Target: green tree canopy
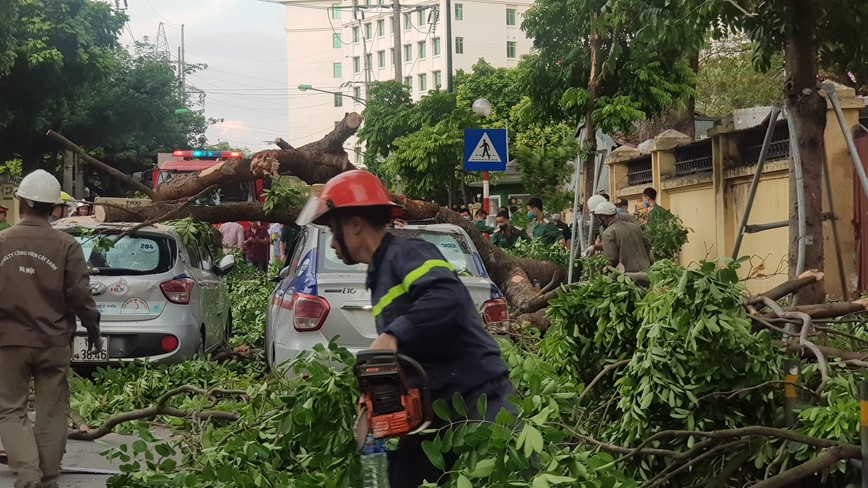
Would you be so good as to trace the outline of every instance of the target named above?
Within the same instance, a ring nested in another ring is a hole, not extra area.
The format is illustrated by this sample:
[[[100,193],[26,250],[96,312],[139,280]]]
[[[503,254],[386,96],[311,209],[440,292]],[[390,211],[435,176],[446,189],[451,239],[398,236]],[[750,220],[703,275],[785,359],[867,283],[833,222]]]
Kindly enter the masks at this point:
[[[44,151],[44,134],[49,129],[62,129],[71,112],[71,102],[84,86],[104,79],[117,64],[118,36],[126,19],[125,15],[113,12],[109,5],[88,0],[67,0],[62,2],[39,0],[3,0],[3,19],[0,23],[0,104],[0,160],[12,159],[17,155],[23,160],[25,173],[35,168]]]

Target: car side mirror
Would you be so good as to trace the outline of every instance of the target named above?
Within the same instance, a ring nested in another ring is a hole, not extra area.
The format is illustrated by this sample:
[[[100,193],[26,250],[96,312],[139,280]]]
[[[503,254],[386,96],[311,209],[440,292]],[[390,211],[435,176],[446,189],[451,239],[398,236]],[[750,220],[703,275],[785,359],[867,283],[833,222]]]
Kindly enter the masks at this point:
[[[290,274],[290,267],[288,266],[284,266],[286,267],[282,268],[278,275],[279,278],[282,279],[287,278]]]
[[[233,254],[229,254],[222,257],[216,269],[222,274],[227,274],[235,265],[235,258]]]

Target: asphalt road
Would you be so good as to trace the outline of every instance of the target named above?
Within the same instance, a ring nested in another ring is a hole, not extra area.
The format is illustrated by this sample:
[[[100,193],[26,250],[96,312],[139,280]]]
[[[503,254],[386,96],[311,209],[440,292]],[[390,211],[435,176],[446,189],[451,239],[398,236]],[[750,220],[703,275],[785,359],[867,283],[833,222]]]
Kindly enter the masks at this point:
[[[76,468],[117,470],[118,466],[107,460],[98,453],[108,450],[107,444],[117,447],[123,444],[130,444],[136,438],[111,434],[96,442],[76,441],[68,441],[66,453],[64,457],[62,466],[73,472]],[[110,475],[83,474],[62,473],[59,482],[59,488],[104,488]],[[0,465],[0,488],[13,488],[15,477],[5,465]]]

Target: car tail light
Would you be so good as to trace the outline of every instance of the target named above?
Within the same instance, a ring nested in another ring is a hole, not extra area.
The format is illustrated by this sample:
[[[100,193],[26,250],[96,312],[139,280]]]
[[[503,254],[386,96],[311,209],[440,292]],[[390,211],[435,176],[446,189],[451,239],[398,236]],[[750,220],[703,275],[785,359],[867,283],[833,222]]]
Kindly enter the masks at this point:
[[[482,317],[485,324],[500,322],[509,319],[508,312],[508,305],[505,299],[498,298],[489,300],[483,303],[482,308]]]
[[[166,352],[170,352],[174,351],[178,348],[179,342],[176,336],[168,335],[162,338],[160,344],[162,349]]]
[[[292,301],[293,317],[293,325],[296,331],[303,332],[310,332],[319,330],[325,321],[329,313],[330,309],[329,303],[325,299],[321,297],[299,293],[295,293]]]
[[[182,278],[178,279],[175,279],[161,283],[160,288],[164,295],[170,302],[180,304],[189,304],[194,281],[190,278]]]

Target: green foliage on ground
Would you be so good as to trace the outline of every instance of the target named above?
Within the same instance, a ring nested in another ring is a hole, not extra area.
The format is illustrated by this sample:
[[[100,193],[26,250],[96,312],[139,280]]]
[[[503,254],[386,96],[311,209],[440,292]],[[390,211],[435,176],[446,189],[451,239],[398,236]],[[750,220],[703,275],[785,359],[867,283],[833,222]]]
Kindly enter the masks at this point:
[[[267,276],[255,267],[246,264],[240,256],[236,261],[236,265],[224,279],[229,291],[232,315],[233,333],[230,339],[230,346],[244,345],[254,348],[261,349],[264,345],[265,312],[269,303],[269,298],[274,288],[272,283],[267,280]]]
[[[565,486],[630,488],[675,470],[680,464],[650,456],[620,458],[601,451],[586,439],[635,448],[656,433],[666,430],[708,431],[756,425],[783,427],[783,410],[780,398],[783,354],[766,331],[754,333],[743,306],[744,290],[736,277],[737,261],[705,262],[689,269],[664,260],[651,266],[647,290],[621,274],[587,277],[581,284],[560,292],[547,311],[552,324],[543,337],[534,329],[518,329],[498,340],[515,389],[513,413],[501,412],[494,423],[467,422],[468,413],[484,408],[485,399],[472,406],[456,400],[434,406],[439,418],[448,420],[425,445],[426,454],[437,465],[450,452],[459,459],[437,483],[451,487],[518,487]],[[171,377],[163,388],[148,367],[102,375],[114,395],[78,401],[77,410],[86,404],[99,420],[112,409],[147,404],[176,384],[246,388],[246,399],[221,401],[217,406],[240,414],[238,422],[174,422],[185,435],[159,440],[143,430],[138,441],[105,454],[120,461],[123,473],[110,479],[109,487],[187,486],[192,487],[358,487],[360,465],[351,434],[357,396],[351,368],[355,358],[334,344],[288,363],[294,378],[271,374],[265,379],[245,379],[235,366],[199,364],[162,370]],[[755,437],[741,439],[673,476],[672,486],[706,485],[721,473],[728,462],[739,461],[741,471],[719,480],[724,486],[754,482],[818,455],[818,450],[797,443]],[[841,362],[830,361],[831,380],[818,397],[804,397],[797,432],[843,442],[857,442],[859,411],[857,389],[864,376],[850,372]],[[816,479],[816,486],[843,486],[854,476],[847,464],[839,463]],[[679,437],[648,446],[685,452],[705,441],[699,437]],[[815,363],[801,368],[804,388],[816,390],[820,380]],[[844,326],[833,326],[864,337],[866,325]],[[180,397],[178,403],[195,409],[202,399]],[[713,441],[706,449],[726,443]],[[346,365],[336,370],[325,365]],[[103,411],[92,406],[106,404]]]

